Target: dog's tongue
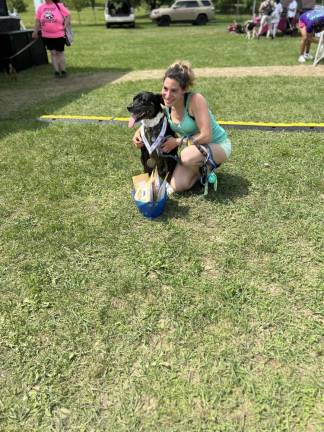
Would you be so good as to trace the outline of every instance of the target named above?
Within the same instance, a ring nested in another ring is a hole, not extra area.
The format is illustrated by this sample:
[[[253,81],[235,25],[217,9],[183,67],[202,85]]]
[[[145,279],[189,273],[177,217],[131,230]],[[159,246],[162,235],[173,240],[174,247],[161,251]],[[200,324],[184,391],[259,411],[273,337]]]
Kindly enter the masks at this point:
[[[136,121],[136,118],[132,116],[129,118],[128,127],[131,128],[134,126],[134,125]]]

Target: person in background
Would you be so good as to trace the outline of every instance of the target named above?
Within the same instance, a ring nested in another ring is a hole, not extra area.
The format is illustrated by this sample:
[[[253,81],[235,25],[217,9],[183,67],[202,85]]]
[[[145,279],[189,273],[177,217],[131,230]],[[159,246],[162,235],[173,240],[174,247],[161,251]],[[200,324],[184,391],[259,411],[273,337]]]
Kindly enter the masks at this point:
[[[35,27],[32,35],[33,39],[38,38],[40,33],[45,45],[50,52],[52,65],[54,69],[54,76],[57,78],[62,78],[66,76],[66,71],[64,51],[65,41],[65,27],[70,26],[70,12],[63,4],[58,2],[58,0],[45,0],[45,2],[39,6],[36,12]]]
[[[231,143],[225,131],[217,122],[214,116],[210,111],[205,97],[199,93],[191,92],[190,89],[194,83],[194,73],[189,62],[183,61],[177,61],[166,69],[163,80],[162,95],[169,124],[178,137],[169,137],[161,147],[163,152],[168,153],[173,149],[182,145],[187,145],[181,152],[181,162],[177,164],[170,182],[170,188],[169,193],[190,190],[200,177],[200,168],[204,165],[206,158],[206,153],[211,152],[212,159],[218,165],[224,163],[229,157],[231,153]],[[133,144],[139,148],[143,145],[138,128],[133,137]]]
[[[300,55],[298,59],[299,63],[304,63],[308,60],[314,59],[310,53],[310,49],[315,33],[319,33],[324,30],[324,10],[317,9],[319,10],[314,9],[306,12],[300,16],[299,21],[299,29],[301,34]],[[314,39],[315,43],[319,40]]]
[[[260,26],[257,36],[258,40],[259,39],[263,31],[264,26],[268,25],[267,26],[267,37],[270,37],[271,25],[271,17],[275,7],[273,0],[265,0],[260,4],[259,13],[261,17]]]
[[[291,0],[287,8],[287,32],[291,35],[292,35],[295,28],[295,19],[297,12],[298,5],[296,0]]]
[[[275,7],[271,17],[270,32],[270,36],[273,38],[275,38],[280,20],[282,12],[283,12],[283,8],[280,0],[275,0]]]

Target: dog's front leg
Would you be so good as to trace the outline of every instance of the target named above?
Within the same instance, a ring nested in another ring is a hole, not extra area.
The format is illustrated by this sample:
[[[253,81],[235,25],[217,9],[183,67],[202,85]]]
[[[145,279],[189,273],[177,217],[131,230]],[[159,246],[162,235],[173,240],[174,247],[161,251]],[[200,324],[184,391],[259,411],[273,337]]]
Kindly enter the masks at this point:
[[[145,148],[147,147],[141,147],[141,154],[140,158],[143,168],[144,172],[150,174],[151,174],[152,170],[153,169],[148,166],[147,162],[150,157],[147,149]]]

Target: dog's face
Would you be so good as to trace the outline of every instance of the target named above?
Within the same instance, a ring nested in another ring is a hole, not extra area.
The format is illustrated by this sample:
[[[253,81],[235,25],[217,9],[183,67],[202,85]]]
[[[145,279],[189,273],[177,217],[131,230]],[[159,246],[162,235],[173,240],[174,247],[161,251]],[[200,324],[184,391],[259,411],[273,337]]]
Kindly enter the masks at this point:
[[[133,101],[128,107],[127,105],[127,109],[131,114],[131,118],[128,125],[129,127],[133,127],[135,123],[141,120],[146,119],[153,119],[158,113],[162,111],[161,105],[163,102],[162,96],[159,94],[155,94],[151,92],[147,92],[143,91],[134,96]]]

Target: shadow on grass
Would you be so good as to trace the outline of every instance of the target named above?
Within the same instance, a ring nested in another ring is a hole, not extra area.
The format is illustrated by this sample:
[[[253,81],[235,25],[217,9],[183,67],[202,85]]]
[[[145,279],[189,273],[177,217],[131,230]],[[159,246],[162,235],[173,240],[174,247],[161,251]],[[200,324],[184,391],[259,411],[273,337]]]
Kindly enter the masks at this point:
[[[235,174],[227,173],[218,173],[218,179],[219,185],[216,193],[212,188],[211,188],[207,197],[203,197],[203,187],[199,182],[189,191],[181,193],[177,196],[181,197],[180,202],[175,199],[169,199],[162,215],[152,221],[166,222],[171,218],[182,218],[188,214],[190,207],[184,204],[184,200],[193,196],[201,196],[201,198],[211,202],[218,202],[221,204],[233,203],[237,199],[249,195],[249,190],[250,182],[243,177]]]
[[[129,70],[92,68],[68,68],[68,78],[60,79],[54,79],[51,65],[44,65],[26,70],[19,73],[17,81],[12,81],[6,78],[0,85],[0,104],[5,108],[0,111],[0,136],[3,137],[8,134],[20,130],[35,129],[35,126],[42,127],[46,127],[49,125],[44,123],[40,124],[33,121],[40,116],[49,112],[54,112],[78,99],[88,93],[94,90],[112,82],[130,71]]]
[[[212,185],[209,186],[209,191],[207,197],[205,197],[206,200],[220,203],[225,204],[234,202],[236,199],[241,198],[249,194],[249,190],[250,182],[245,178],[239,175],[223,172],[217,174],[218,182],[218,187],[216,193],[213,189]],[[203,187],[198,181],[195,186],[189,191],[182,194],[183,197],[190,197],[194,195],[203,195]]]
[[[181,203],[175,200],[169,199],[166,205],[166,207],[163,214],[162,215],[158,220],[162,221],[167,222],[168,219],[173,218],[182,218],[187,215],[189,211],[189,207],[184,205]]]
[[[249,187],[251,184],[247,179],[239,175],[228,173],[218,173],[218,189],[216,193],[213,191],[207,198],[207,199],[219,202],[225,204],[229,202],[234,202],[237,198],[241,198],[249,194]]]

